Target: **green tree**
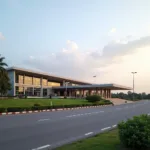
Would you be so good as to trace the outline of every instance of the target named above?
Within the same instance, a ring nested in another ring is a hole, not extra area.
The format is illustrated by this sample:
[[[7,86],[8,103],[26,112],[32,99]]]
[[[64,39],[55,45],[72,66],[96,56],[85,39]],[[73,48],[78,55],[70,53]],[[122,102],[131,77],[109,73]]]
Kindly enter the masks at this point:
[[[5,57],[1,57],[1,54],[0,56],[0,94],[1,96],[6,94],[7,92],[7,91],[11,89],[11,83],[10,85],[8,74],[5,68],[7,65],[4,61]]]
[[[1,57],[1,54],[0,56],[0,72],[6,71],[5,67],[9,66],[4,62],[5,57]]]

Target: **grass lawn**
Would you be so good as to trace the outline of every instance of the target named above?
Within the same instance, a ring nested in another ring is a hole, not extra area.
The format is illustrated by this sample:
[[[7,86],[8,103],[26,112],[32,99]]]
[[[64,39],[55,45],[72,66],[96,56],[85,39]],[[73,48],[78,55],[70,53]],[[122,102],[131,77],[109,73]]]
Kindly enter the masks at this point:
[[[78,104],[90,104],[87,100],[83,99],[2,99],[4,100],[0,100],[0,107],[5,107],[3,108],[12,107],[28,107],[33,106],[33,105],[38,103],[39,104],[42,106],[46,106],[50,105],[50,104],[52,100],[53,105],[63,105]]]
[[[121,148],[119,139],[118,134],[118,130],[116,129],[111,131],[110,131],[100,134],[97,135],[93,137],[79,141],[68,145],[66,145],[55,149],[58,150],[126,150],[122,148]]]

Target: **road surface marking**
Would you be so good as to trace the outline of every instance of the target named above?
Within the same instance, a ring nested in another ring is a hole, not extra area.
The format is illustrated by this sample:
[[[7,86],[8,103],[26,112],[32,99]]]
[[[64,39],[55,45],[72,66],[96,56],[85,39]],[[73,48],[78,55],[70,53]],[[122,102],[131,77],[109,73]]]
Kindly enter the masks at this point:
[[[111,128],[112,127],[107,127],[100,130],[102,130],[103,131]]]
[[[78,116],[89,115],[94,114],[103,113],[105,111],[101,111],[97,112],[94,112],[81,114],[78,114],[66,116],[67,117],[74,117]]]
[[[39,150],[50,147],[50,145],[46,145],[42,146],[31,150]]]
[[[70,116],[65,116],[68,117],[74,117],[72,115]]]
[[[40,119],[37,121],[46,121],[51,119]]]
[[[118,125],[114,125],[112,126],[113,128],[117,126]]]
[[[127,108],[128,108],[128,106],[124,107]]]
[[[115,109],[120,110],[122,108],[117,108]]]
[[[93,132],[88,132],[90,133],[86,133],[85,136],[87,136],[93,134]]]

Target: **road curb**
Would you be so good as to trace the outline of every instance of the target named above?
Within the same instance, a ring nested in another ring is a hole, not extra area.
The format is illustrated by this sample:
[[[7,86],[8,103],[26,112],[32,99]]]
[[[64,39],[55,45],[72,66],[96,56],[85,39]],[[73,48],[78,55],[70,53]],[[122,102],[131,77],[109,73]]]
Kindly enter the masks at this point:
[[[81,107],[69,108],[65,108],[53,109],[39,110],[29,111],[15,112],[8,112],[0,113],[0,116],[5,115],[11,115],[26,114],[34,113],[43,112],[50,112],[59,111],[68,110],[72,110],[84,108],[94,108],[101,107],[112,106],[110,105],[105,105],[101,106],[102,105],[98,106],[89,106]]]

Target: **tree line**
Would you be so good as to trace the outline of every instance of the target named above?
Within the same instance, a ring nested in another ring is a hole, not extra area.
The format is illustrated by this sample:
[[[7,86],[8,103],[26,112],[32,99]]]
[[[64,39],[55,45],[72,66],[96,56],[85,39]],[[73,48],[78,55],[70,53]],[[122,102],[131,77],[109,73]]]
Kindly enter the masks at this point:
[[[3,96],[7,94],[7,91],[11,89],[11,85],[10,82],[6,68],[8,65],[4,62],[5,58],[6,57],[2,57],[0,54],[0,96]]]
[[[135,101],[137,100],[141,100],[144,99],[142,100],[146,99],[150,99],[150,94],[146,94],[145,92],[141,93],[134,93],[134,99],[133,98],[133,93],[130,91],[128,91],[127,94],[122,92],[118,93],[112,93],[112,98],[117,98],[129,100],[135,100]]]

